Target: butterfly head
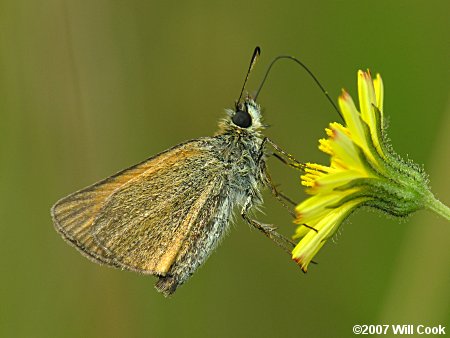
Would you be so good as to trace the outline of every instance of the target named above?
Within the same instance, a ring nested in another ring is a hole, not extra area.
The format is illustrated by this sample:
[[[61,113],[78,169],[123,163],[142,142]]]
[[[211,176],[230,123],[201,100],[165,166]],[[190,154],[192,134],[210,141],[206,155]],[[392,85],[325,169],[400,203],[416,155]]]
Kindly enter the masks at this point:
[[[239,132],[254,132],[264,128],[265,127],[262,123],[262,119],[261,108],[252,98],[248,97],[236,104],[234,109],[228,109],[226,110],[228,118],[222,121],[221,125],[222,129],[228,129],[235,130]]]

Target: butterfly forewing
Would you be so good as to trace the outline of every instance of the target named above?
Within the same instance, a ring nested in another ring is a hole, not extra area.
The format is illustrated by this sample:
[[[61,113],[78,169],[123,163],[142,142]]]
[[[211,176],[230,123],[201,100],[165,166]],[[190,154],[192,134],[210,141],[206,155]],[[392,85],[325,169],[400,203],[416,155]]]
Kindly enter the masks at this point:
[[[52,210],[55,226],[65,239],[77,247],[83,254],[97,262],[145,273],[165,275],[179,255],[192,246],[199,228],[208,226],[218,204],[218,198],[222,181],[221,176],[210,171],[218,170],[218,164],[203,160],[206,152],[210,151],[207,139],[198,139],[177,146],[155,156],[150,159],[65,198],[56,203]]]

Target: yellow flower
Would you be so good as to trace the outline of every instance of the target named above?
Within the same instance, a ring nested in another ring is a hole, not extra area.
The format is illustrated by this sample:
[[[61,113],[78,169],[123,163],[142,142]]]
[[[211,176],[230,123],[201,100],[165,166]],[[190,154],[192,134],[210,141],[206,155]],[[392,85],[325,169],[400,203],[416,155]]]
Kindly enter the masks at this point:
[[[302,184],[307,187],[307,193],[314,195],[307,199],[296,207],[296,221],[299,225],[293,238],[301,239],[292,252],[293,258],[305,272],[312,259],[329,238],[333,236],[344,220],[358,207],[366,206],[375,208],[397,217],[404,217],[422,208],[429,208],[450,219],[449,209],[434,198],[428,187],[428,178],[421,168],[414,164],[403,160],[395,153],[387,142],[384,125],[383,110],[383,98],[384,92],[382,79],[378,74],[373,81],[369,72],[358,71],[358,88],[360,111],[358,111],[350,95],[344,89],[339,99],[339,106],[346,125],[334,122],[325,130],[328,138],[319,140],[319,149],[332,157],[329,167],[307,162],[302,178]]]

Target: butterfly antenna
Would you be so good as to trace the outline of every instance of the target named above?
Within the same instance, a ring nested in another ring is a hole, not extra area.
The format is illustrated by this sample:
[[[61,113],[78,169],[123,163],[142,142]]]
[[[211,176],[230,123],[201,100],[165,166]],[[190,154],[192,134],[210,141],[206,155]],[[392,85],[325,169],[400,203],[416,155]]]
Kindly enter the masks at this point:
[[[344,120],[343,116],[334,102],[331,98],[328,93],[316,77],[308,67],[302,62],[293,56],[282,55],[277,57],[271,62],[261,83],[254,98],[255,102],[269,74],[271,69],[276,62],[281,59],[287,59],[295,62],[303,68],[312,78],[326,97],[336,111],[343,120]]]
[[[250,63],[248,70],[246,74],[244,82],[240,93],[239,98],[236,103],[236,107],[238,105],[241,100],[247,81],[250,73],[259,56],[261,52],[261,51],[260,47],[256,46],[254,50]]]

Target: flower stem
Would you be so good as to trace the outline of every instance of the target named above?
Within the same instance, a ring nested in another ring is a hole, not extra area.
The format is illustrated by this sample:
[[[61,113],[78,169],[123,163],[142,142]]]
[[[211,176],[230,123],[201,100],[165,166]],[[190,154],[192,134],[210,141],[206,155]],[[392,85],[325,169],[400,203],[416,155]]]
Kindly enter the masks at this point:
[[[434,195],[430,193],[428,197],[425,202],[425,207],[430,210],[433,211],[448,220],[450,220],[450,208],[448,207],[444,204],[434,197]]]

